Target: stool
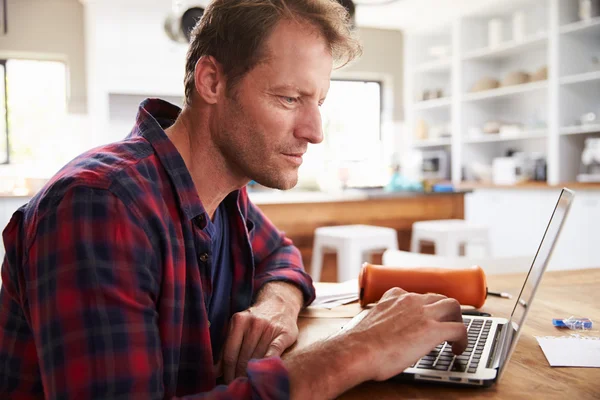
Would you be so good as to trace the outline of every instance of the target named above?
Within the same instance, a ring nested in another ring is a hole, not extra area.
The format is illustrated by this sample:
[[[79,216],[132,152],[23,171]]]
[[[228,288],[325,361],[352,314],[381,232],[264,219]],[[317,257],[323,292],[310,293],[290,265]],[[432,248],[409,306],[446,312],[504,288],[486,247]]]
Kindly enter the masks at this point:
[[[430,221],[421,221],[413,223],[412,228],[411,252],[420,253],[420,244],[421,240],[433,242],[435,246],[435,254],[445,256],[459,256],[460,244],[480,244],[484,246],[485,256],[490,256],[490,246],[488,230],[486,226],[470,223],[464,220],[432,220]]]
[[[311,273],[313,281],[319,281],[322,268],[324,250],[335,250],[337,254],[337,277],[339,283],[352,279],[358,278],[361,266],[366,259],[366,252],[371,252],[377,250],[398,249],[397,232],[391,228],[363,225],[345,225],[343,226],[321,227],[316,229],[313,247]]]

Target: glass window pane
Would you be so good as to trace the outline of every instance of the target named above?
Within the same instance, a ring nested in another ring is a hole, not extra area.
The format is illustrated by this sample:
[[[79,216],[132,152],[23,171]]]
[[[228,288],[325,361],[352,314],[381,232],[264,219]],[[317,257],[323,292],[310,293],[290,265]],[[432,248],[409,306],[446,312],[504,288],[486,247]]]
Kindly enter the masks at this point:
[[[332,80],[326,100],[321,109],[324,138],[323,143],[315,146],[310,145],[299,173],[299,188],[313,188],[317,185],[320,190],[335,190],[345,187],[383,186],[387,178],[384,171],[386,167],[383,157],[383,151],[381,137],[381,100],[382,92],[380,82],[371,81]]]

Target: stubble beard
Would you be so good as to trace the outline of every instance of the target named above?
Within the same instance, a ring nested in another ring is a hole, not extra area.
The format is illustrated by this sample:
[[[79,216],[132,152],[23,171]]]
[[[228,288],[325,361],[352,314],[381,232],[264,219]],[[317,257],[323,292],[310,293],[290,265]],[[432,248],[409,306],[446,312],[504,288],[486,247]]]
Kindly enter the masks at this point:
[[[265,159],[264,148],[260,148],[252,139],[265,137],[255,123],[247,115],[236,93],[229,96],[225,119],[220,125],[220,133],[216,144],[223,156],[228,167],[237,175],[248,180],[253,180],[263,186],[275,189],[286,190],[295,187],[298,181],[298,168],[290,169],[289,172],[281,171],[276,165],[268,165],[269,158]]]

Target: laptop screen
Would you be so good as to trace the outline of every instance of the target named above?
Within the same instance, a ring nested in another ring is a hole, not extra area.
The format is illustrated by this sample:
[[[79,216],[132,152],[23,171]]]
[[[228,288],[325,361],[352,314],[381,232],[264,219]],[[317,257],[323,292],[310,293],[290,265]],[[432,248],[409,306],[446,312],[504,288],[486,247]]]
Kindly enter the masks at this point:
[[[551,254],[554,248],[573,199],[573,193],[567,189],[563,189],[558,200],[534,259],[516,302],[507,327],[513,327],[512,332],[506,334],[513,336],[510,345],[504,348],[504,354],[510,356],[516,344],[521,329],[542,276],[549,262]],[[501,367],[507,363],[503,356]]]

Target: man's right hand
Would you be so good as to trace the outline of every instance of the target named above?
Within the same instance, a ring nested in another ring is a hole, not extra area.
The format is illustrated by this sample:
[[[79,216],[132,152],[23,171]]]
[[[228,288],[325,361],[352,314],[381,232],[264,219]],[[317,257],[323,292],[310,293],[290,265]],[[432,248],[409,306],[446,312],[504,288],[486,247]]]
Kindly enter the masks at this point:
[[[348,340],[360,340],[368,349],[369,361],[365,364],[373,374],[367,378],[373,380],[386,380],[400,373],[443,341],[453,342],[452,349],[457,356],[464,351],[468,342],[466,329],[463,323],[460,305],[457,301],[438,294],[422,294],[409,293],[397,287],[387,291],[378,303],[354,328],[349,331]]]
[[[408,293],[402,289],[394,288],[387,291],[369,313],[353,328],[326,341],[317,343],[304,350],[295,352],[284,358],[290,377],[292,399],[314,398],[333,399],[352,387],[369,380],[386,380],[402,372],[420,358],[444,341],[452,342],[453,353],[458,354],[463,352],[468,342],[466,330],[462,320],[461,308],[457,301],[438,294],[420,294]]]

